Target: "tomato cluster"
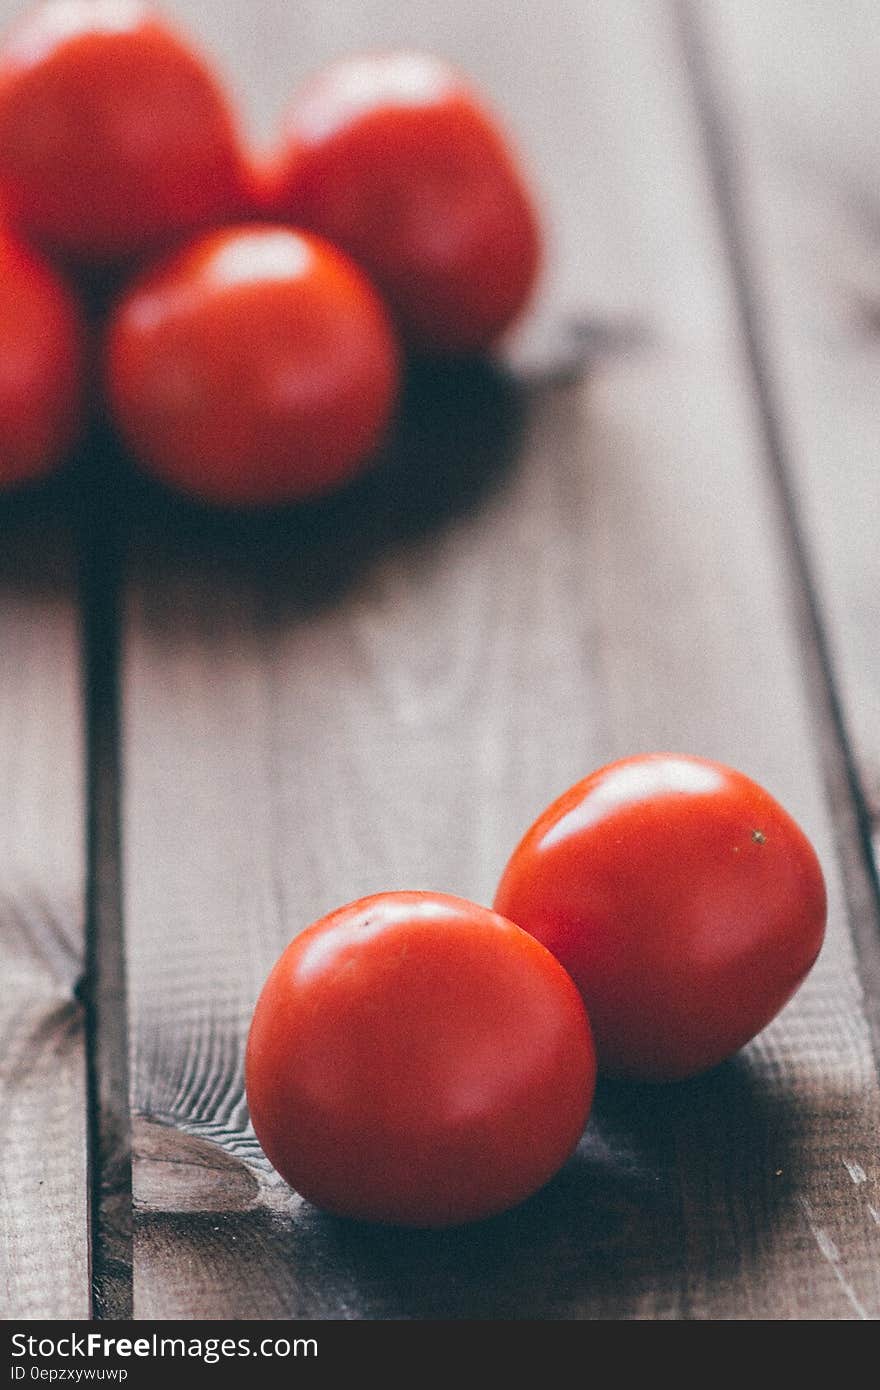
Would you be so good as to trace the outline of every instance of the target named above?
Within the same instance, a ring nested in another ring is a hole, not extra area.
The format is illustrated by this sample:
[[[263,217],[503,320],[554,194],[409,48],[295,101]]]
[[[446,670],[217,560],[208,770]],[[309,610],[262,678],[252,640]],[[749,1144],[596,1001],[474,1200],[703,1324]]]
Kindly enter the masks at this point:
[[[71,450],[86,414],[88,326],[64,275],[113,284],[117,292],[101,331],[102,396],[136,460],[165,483],[214,504],[261,507],[315,496],[341,485],[376,456],[396,405],[403,352],[462,355],[490,348],[521,312],[538,274],[540,239],[534,207],[506,141],[472,90],[442,61],[416,53],[389,53],[343,60],[316,77],[293,101],[276,154],[259,167],[242,142],[227,100],[209,65],[140,0],[50,0],[18,25],[0,51],[0,485],[48,473]],[[361,900],[331,914],[294,939],[275,967],[255,1008],[245,1066],[252,1123],[269,1159],[296,1189],[333,1213],[435,1227],[489,1216],[523,1199],[549,1179],[574,1149],[589,1115],[597,1071],[645,1080],[677,1080],[716,1065],[761,1030],[797,989],[820,950],[827,912],[821,868],[805,835],[769,794],[738,772],[694,757],[657,755],[626,759],[591,775],[543,812],[511,856],[491,910],[447,895],[397,892]]]
[[[141,0],[50,0],[22,19],[0,47],[0,207],[5,222],[0,255],[9,280],[0,287],[0,482],[37,478],[58,463],[74,442],[86,374],[81,322],[73,295],[57,274],[118,287],[104,339],[102,393],[119,433],[141,466],[167,484],[204,501],[233,506],[266,506],[313,497],[338,487],[376,457],[396,406],[403,349],[427,355],[473,353],[489,348],[521,312],[537,275],[540,237],[532,202],[508,145],[477,96],[458,74],[433,56],[397,52],[346,59],[317,76],[294,100],[274,155],[261,163],[246,148],[222,87],[207,62]]]
[[[504,870],[492,910],[443,895],[393,892],[358,901],[325,917],[293,940],[272,971],[255,1009],[246,1056],[246,1084],[253,1126],[271,1163],[302,1194],[333,1213],[416,1226],[441,1226],[492,1215],[532,1193],[562,1165],[577,1143],[591,1106],[596,1072],[648,1081],[676,1080],[704,1071],[731,1055],[767,1024],[794,993],[818,955],[825,930],[826,900],[822,870],[806,835],[769,793],[738,771],[697,757],[655,754],[624,759],[594,773],[555,801],[527,832]]]

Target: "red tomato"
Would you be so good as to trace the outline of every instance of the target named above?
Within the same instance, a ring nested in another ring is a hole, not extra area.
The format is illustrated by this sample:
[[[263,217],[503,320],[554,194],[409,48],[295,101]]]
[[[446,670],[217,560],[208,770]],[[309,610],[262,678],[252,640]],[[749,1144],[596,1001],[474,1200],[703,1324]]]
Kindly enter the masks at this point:
[[[738,771],[694,757],[658,754],[628,758],[597,771],[556,800],[531,827],[507,864],[494,907],[540,939],[570,971],[584,997],[594,1030],[600,1069],[609,1074],[656,1080],[681,1078],[711,1067],[741,1047],[772,1019],[799,986],[820,951],[826,920],[825,884],[815,852],[799,827],[767,792]]]
[[[247,1094],[253,1126],[270,1162],[297,1191],[331,1213],[397,1224],[436,1228],[482,1218],[516,1204],[543,1185],[573,1152],[587,1119],[594,1089],[595,1061],[587,1018],[577,990],[556,961],[528,935],[486,908],[450,896],[399,891],[362,899],[327,916],[291,942],[271,973],[256,1007],[246,1057]]]
[[[536,278],[539,256],[539,234],[534,207],[505,140],[464,80],[445,64],[429,56],[407,52],[353,57],[337,63],[313,79],[296,99],[288,115],[276,172],[278,211],[340,245],[365,268],[384,293],[414,347],[431,352],[466,352],[488,347],[521,311]]]
[[[110,324],[107,351],[108,394],[118,426],[144,467],[172,486],[208,501],[230,505],[269,505],[313,496],[339,485],[363,467],[380,444],[394,405],[399,385],[398,352],[384,308],[369,283],[347,259],[320,240],[284,228],[249,226],[206,235],[145,276],[120,304]]]
[[[140,0],[55,0],[32,11],[9,35],[0,53],[0,192],[10,217],[28,236],[53,252],[84,262],[110,262],[130,258],[196,228],[241,214],[244,197],[244,160],[226,98],[204,62]]]
[[[81,420],[84,330],[79,310],[71,293],[52,269],[8,232],[0,228],[0,486],[33,480],[49,472],[64,458],[74,442]]]

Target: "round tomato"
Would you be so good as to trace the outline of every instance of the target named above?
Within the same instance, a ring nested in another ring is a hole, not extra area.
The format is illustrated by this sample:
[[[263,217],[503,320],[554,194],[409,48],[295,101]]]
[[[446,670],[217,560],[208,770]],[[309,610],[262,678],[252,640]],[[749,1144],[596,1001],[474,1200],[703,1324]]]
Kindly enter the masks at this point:
[[[362,899],[328,915],[291,942],[269,977],[255,1010],[246,1056],[247,1095],[254,1129],[269,1160],[292,1187],[319,1206],[335,1214],[397,1224],[436,1228],[479,1219],[513,1206],[543,1185],[574,1150],[589,1113],[596,1076],[589,1025],[577,989],[556,961],[534,939],[491,911],[455,897],[421,892],[395,892]]]
[[[0,486],[36,479],[51,471],[70,450],[81,422],[84,328],[76,301],[59,277],[40,258],[0,227]]]
[[[594,773],[555,801],[527,832],[504,871],[494,906],[544,943],[568,969],[582,992],[593,1025],[600,1069],[609,1074],[654,1080],[675,1079],[705,1070],[737,1050],[763,1028],[790,998],[816,959],[822,943],[826,917],[825,883],[815,852],[800,828],[768,793],[740,772],[697,757],[659,754],[626,758]]]
[[[385,294],[414,348],[432,353],[469,352],[489,346],[521,311],[535,280],[539,261],[539,232],[533,204],[505,139],[464,80],[443,62],[423,54],[396,52],[343,59],[311,80],[290,108],[275,173],[278,213],[329,238],[362,264]]]
[[[269,505],[311,497],[334,488],[362,468],[378,448],[392,413],[399,386],[398,350],[385,310],[370,284],[346,258],[318,239],[283,228],[250,226],[207,234],[147,274],[119,305],[111,321],[107,346],[108,397],[119,429],[144,467],[168,484],[207,501],[229,505]]]
[[[140,0],[55,0],[34,10],[11,32],[0,51],[0,193],[10,218],[32,239],[53,252],[86,263],[126,260],[193,229],[241,214],[247,176],[236,130],[225,96],[205,63]]]

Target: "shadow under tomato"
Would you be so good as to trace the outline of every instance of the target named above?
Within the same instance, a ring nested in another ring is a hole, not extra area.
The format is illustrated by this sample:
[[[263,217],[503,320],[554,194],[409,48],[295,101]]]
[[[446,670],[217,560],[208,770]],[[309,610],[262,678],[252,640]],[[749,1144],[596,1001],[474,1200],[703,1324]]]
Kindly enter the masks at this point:
[[[587,376],[598,361],[639,350],[651,339],[645,324],[580,317],[556,323],[535,369],[522,375],[487,357],[409,363],[397,420],[383,455],[359,479],[323,500],[280,508],[238,511],[207,506],[174,493],[136,469],[107,425],[96,423],[80,448],[79,457],[44,483],[0,491],[0,530],[8,547],[6,557],[0,556],[0,574],[19,582],[37,581],[57,536],[74,537],[91,587],[106,593],[124,579],[124,555],[133,551],[143,573],[176,576],[198,566],[236,582],[266,585],[274,603],[321,606],[337,599],[386,548],[431,534],[479,507],[498,491],[517,466],[528,408],[536,394]],[[99,320],[113,281],[97,280],[87,296],[92,318]],[[11,537],[20,538],[20,553],[8,550]]]
[[[364,1316],[515,1318],[619,1317],[622,1308],[651,1317],[690,1317],[693,1279],[721,1287],[758,1265],[779,1224],[791,1210],[792,1159],[798,1122],[791,1103],[768,1088],[741,1057],[694,1081],[665,1086],[601,1085],[589,1127],[576,1153],[555,1180],[519,1208],[478,1225],[440,1232],[414,1232],[346,1223],[316,1214],[301,1222],[296,1241],[301,1263],[306,1234],[329,1268],[347,1268],[352,1286],[368,1291]]]
[[[211,508],[174,493],[137,471],[110,433],[98,426],[82,446],[80,457],[47,481],[0,492],[0,582],[23,590],[61,584],[75,597],[82,563],[87,577],[86,599],[97,590],[107,596],[123,579],[127,553],[140,573],[173,579],[197,569],[265,592],[273,609],[321,607],[338,599],[388,547],[432,533],[484,503],[515,466],[525,415],[525,389],[499,365],[483,358],[470,361],[413,364],[408,372],[402,405],[392,437],[376,464],[348,486],[327,498],[294,506],[250,512]]]
[[[292,1196],[288,1214],[255,1210],[218,1217],[159,1215],[145,1219],[142,1231],[159,1261],[151,1278],[162,1278],[162,1249],[178,1261],[188,1250],[196,1263],[210,1253],[214,1286],[226,1288],[224,1317],[259,1316],[248,1311],[252,1301],[270,1317],[389,1319],[680,1318],[718,1315],[725,1288],[742,1311],[750,1287],[761,1288],[761,1271],[788,1224],[799,1220],[793,1189],[809,1116],[802,1116],[779,1078],[758,1072],[745,1055],[693,1081],[663,1086],[602,1084],[588,1129],[575,1155],[556,1178],[521,1207],[481,1223],[443,1231],[404,1230],[332,1218]],[[215,1276],[228,1261],[228,1278]]]
[[[77,580],[76,521],[81,503],[82,485],[79,465],[71,465],[48,479],[35,484],[23,485],[0,492],[0,598],[14,594],[37,597],[66,593],[74,597]]]
[[[123,530],[129,534],[141,570],[186,571],[192,566],[218,568],[232,581],[268,585],[275,601],[319,606],[337,599],[386,548],[433,532],[482,503],[502,483],[516,460],[524,419],[523,388],[492,361],[477,359],[445,363],[416,363],[409,370],[396,428],[381,458],[366,473],[332,496],[300,505],[247,512],[211,508],[178,496],[140,474],[111,443],[92,483],[96,521],[115,505]]]

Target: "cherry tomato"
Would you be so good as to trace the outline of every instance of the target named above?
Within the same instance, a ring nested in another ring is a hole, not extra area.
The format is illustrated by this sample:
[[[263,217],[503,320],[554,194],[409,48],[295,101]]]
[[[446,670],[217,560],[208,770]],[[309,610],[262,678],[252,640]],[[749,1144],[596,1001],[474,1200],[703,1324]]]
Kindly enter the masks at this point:
[[[256,1006],[247,1049],[246,1082],[252,1124],[270,1162],[297,1191],[330,1213],[397,1224],[437,1228],[482,1218],[516,1204],[543,1185],[574,1150],[589,1113],[595,1081],[595,1060],[585,1011],[575,986],[551,955],[531,937],[488,909],[447,895],[398,891],[365,898],[331,913],[293,941],[273,969]]]
[[[30,13],[8,36],[0,52],[0,192],[11,220],[45,249],[84,263],[111,262],[131,258],[199,227],[241,215],[247,176],[235,126],[225,97],[207,65],[140,0],[53,0]]]
[[[53,270],[8,232],[0,227],[0,486],[38,479],[59,464],[71,448],[81,422],[84,329],[77,304],[69,290]]]
[[[535,280],[539,261],[539,233],[534,207],[505,139],[463,79],[440,60],[419,53],[396,52],[347,58],[326,69],[304,88],[290,110],[276,167],[278,211],[338,244],[364,267],[385,294],[413,347],[433,353],[476,351],[492,344],[522,309]]]
[[[675,1079],[708,1069],[740,1048],[775,1016],[808,973],[822,945],[826,915],[825,884],[815,852],[800,828],[766,791],[738,771],[696,757],[659,754],[626,758],[596,772],[555,800],[528,831],[504,870],[494,908],[532,933],[557,956],[579,985],[593,1025],[600,1069],[609,1074],[652,1080]]]
[[[399,384],[398,351],[384,308],[370,284],[346,258],[318,239],[283,228],[250,226],[207,234],[146,275],[120,304],[110,324],[107,351],[108,396],[120,430],[145,468],[172,486],[208,501],[230,505],[269,505],[313,496],[337,486],[363,467],[379,446],[394,406]]]

